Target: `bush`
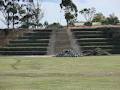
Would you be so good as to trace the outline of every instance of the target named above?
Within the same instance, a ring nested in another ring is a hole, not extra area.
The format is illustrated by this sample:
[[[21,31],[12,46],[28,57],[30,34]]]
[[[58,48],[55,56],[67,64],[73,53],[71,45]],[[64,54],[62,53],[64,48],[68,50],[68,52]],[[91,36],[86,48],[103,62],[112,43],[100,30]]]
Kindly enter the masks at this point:
[[[120,22],[119,21],[118,17],[113,14],[112,14],[104,20],[102,22],[103,25],[110,25],[108,24],[113,25],[118,25],[116,24]]]
[[[92,26],[92,22],[85,22],[84,25],[87,26]]]

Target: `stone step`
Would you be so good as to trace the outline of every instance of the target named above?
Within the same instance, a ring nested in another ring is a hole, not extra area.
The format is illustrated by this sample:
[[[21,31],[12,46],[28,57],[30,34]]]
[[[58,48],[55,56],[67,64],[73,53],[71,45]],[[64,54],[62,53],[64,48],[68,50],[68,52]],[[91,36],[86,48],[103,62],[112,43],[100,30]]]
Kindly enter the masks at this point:
[[[22,36],[24,37],[20,37],[17,39],[50,39],[50,36]]]
[[[112,43],[104,42],[80,42],[78,43],[80,46],[84,46],[89,45],[89,46],[96,45],[114,45]]]
[[[93,35],[95,36],[91,35],[81,35],[77,36],[78,35],[74,36],[76,39],[85,38],[105,38],[106,37],[107,39],[107,36],[99,35]]]
[[[107,45],[96,45],[98,46],[92,45],[94,46],[81,46],[81,48],[86,50],[87,49],[93,49],[97,48],[108,49],[120,49],[120,46]]]
[[[10,43],[49,43],[49,39],[40,39],[34,40],[24,39],[20,39],[18,40],[10,41]]]
[[[47,43],[12,43],[6,46],[11,47],[34,47],[32,46],[39,47],[37,46],[42,47],[48,47],[50,45]]]
[[[0,51],[47,51],[47,47],[2,47],[1,49],[0,47]]]
[[[52,32],[52,30],[32,30],[32,31],[27,33],[26,31],[22,36],[17,38],[16,40],[10,41],[8,45],[5,46],[7,47],[4,47],[0,48],[0,55],[45,55],[49,53],[50,52],[49,48],[51,44],[50,43]]]
[[[97,33],[95,34],[100,33],[105,33],[102,31],[73,31],[73,33],[82,33],[80,34],[87,33],[87,34],[92,33],[94,34]]]
[[[47,30],[43,29],[45,30],[33,30],[33,32],[41,32],[39,33],[44,32],[52,32],[52,30]]]
[[[62,30],[55,33],[56,34],[56,38],[54,39],[56,39],[55,44],[55,53],[58,53],[62,51],[67,49],[71,49],[72,48],[70,42],[69,37],[67,31],[68,30]]]
[[[0,51],[0,55],[46,55],[47,53],[47,51]]]
[[[52,33],[44,32],[40,33],[36,32],[31,32],[33,33],[25,33],[24,36],[50,36],[51,34]]]
[[[92,50],[96,48],[100,48],[104,50],[106,50],[113,54],[115,53],[119,53],[120,55],[120,39],[118,38],[112,38],[110,29],[108,28],[96,28],[92,29],[93,28],[89,29],[76,29],[72,30],[74,38],[78,45],[79,45],[80,49],[85,50],[90,50],[88,49]]]
[[[107,40],[112,40],[112,38],[81,38],[79,39],[75,39],[78,41],[101,41],[104,40],[102,41]]]
[[[107,28],[83,28],[75,29],[71,29],[72,32],[77,31],[106,31],[107,29],[107,31],[111,29],[109,28],[105,27]]]

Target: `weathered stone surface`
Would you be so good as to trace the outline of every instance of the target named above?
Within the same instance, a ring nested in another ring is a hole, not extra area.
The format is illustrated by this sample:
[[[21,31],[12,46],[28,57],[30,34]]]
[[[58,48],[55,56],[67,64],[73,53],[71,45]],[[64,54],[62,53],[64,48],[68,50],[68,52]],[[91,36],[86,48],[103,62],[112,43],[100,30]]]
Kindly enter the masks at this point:
[[[83,56],[97,56],[106,55],[110,55],[110,53],[106,52],[108,51],[103,50],[100,48],[96,48],[92,50],[86,50],[82,51]]]
[[[69,49],[63,50],[63,51],[56,54],[56,57],[74,57],[87,56],[97,56],[106,55],[110,55],[110,53],[106,52],[108,51],[103,50],[100,48],[96,48],[92,50],[85,50],[80,53],[80,52],[72,50],[73,49]]]
[[[63,50],[62,52],[56,54],[56,57],[80,57],[82,55],[80,53],[71,49],[67,50]]]

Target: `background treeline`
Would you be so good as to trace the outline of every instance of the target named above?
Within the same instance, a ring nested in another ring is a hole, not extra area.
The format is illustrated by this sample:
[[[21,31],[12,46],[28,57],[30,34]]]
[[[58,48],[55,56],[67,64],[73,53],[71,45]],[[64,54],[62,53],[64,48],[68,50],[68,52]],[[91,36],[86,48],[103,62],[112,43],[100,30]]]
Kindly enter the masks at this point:
[[[24,2],[24,4],[20,3],[20,0],[0,0],[0,11],[2,15],[2,17],[0,19],[7,27],[8,29],[11,28],[28,28],[32,27],[33,28],[37,28],[41,26],[41,25],[40,21],[43,16],[43,11],[42,13],[41,7],[38,1],[36,6],[33,1],[34,0],[29,0],[28,2]]]
[[[61,4],[60,5],[63,10],[64,10],[65,14],[66,15],[64,15],[68,26],[69,25],[75,25],[73,24],[77,22],[77,18],[78,14],[80,14],[84,17],[86,21],[85,21],[84,25],[91,26],[93,22],[99,22],[103,25],[115,25],[119,23],[119,20],[117,16],[114,15],[116,14],[111,14],[107,17],[106,17],[100,12],[101,13],[97,13],[96,9],[94,7],[90,8],[83,8],[82,10],[78,11],[77,6],[71,1],[73,0],[62,0]]]

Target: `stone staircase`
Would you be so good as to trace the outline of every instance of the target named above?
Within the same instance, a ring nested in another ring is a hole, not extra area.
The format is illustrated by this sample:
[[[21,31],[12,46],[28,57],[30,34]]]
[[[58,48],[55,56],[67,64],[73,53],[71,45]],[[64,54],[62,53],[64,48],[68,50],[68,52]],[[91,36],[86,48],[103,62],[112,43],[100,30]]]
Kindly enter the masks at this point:
[[[54,50],[55,54],[67,49],[72,49],[71,44],[71,42],[68,34],[66,29],[61,29],[63,30],[57,30],[55,33],[55,52]]]
[[[25,34],[21,37],[19,37],[15,40],[9,42],[9,44],[4,47],[0,48],[0,55],[46,55],[48,54],[48,50],[50,42],[50,41],[52,34],[52,30],[33,30],[32,32],[24,33]]]
[[[19,37],[15,40],[10,41],[9,44],[4,47],[0,47],[0,55],[55,55],[58,53],[62,52],[63,50],[67,50],[71,49],[80,53],[83,51],[88,50],[92,50],[96,48],[100,48],[112,54],[120,54],[120,38],[117,38],[113,37],[113,33],[109,33],[111,32],[111,29],[107,28],[98,28],[78,29],[70,29],[72,30],[67,29],[63,28],[65,29],[53,30],[33,30],[30,32],[24,33],[23,36]],[[119,29],[118,31],[120,31]]]
[[[107,51],[112,54],[120,54],[120,38],[113,38],[113,33],[110,33],[112,30],[108,28],[91,28],[87,29],[73,29],[71,30],[73,35],[74,39],[78,45],[81,50],[92,50],[96,48],[100,48],[106,51]]]

